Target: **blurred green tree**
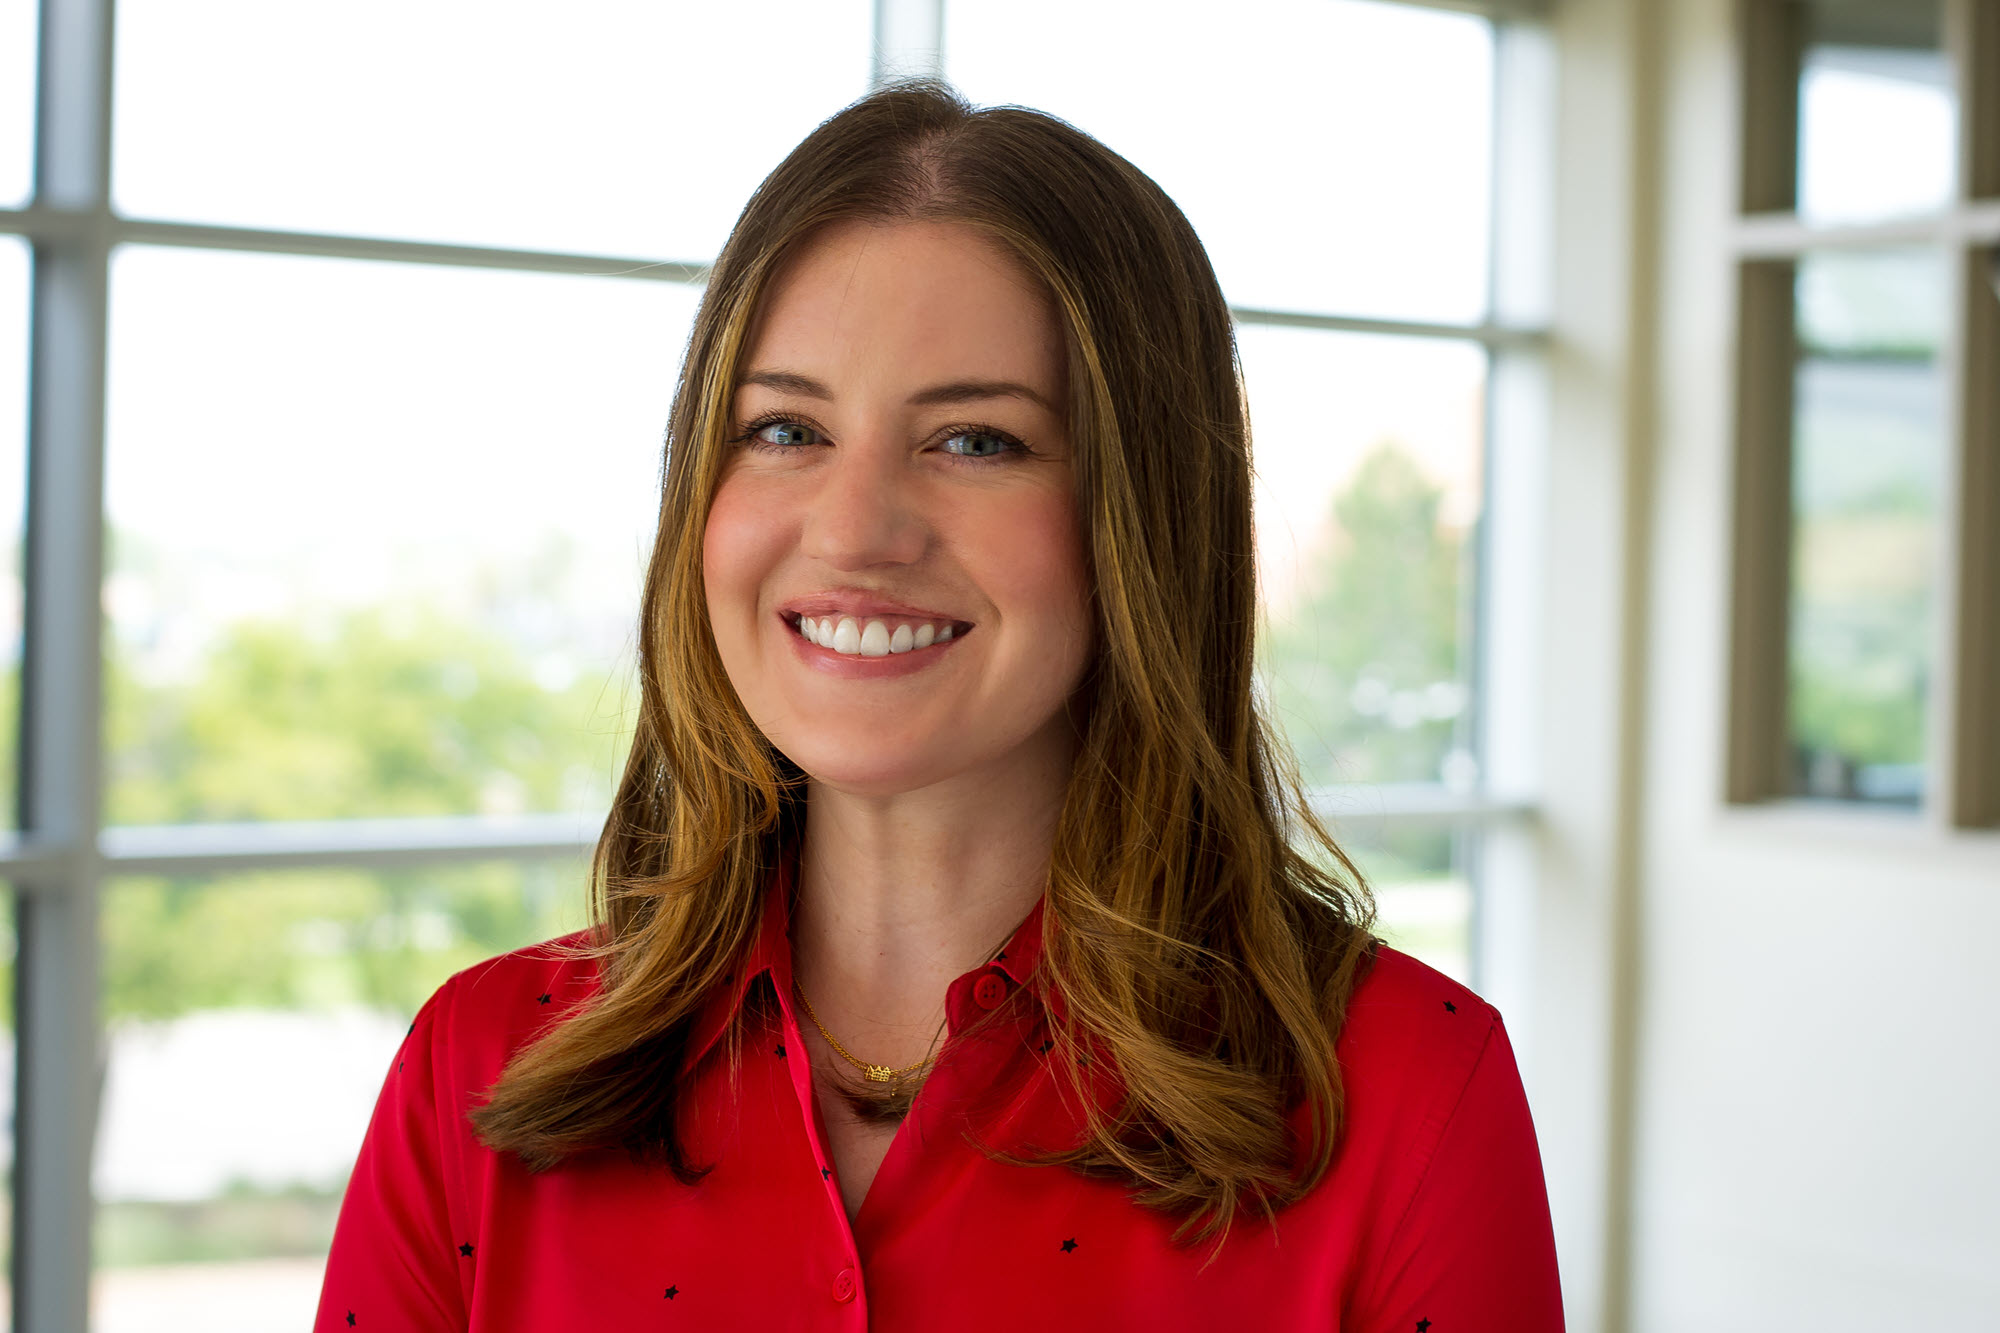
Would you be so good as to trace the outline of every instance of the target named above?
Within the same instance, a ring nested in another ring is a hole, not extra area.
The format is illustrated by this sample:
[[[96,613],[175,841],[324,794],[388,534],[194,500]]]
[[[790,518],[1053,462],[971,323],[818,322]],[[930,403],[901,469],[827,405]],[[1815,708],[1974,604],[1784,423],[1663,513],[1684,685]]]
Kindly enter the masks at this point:
[[[1443,491],[1395,441],[1384,441],[1369,453],[1331,505],[1329,539],[1288,611],[1271,614],[1262,646],[1261,668],[1274,717],[1291,741],[1310,785],[1440,780],[1447,756],[1460,742],[1469,698],[1463,684],[1461,623],[1467,549],[1465,535],[1439,522]]]
[[[544,689],[508,644],[440,617],[367,611],[350,614],[321,633],[277,620],[244,622],[223,635],[185,685],[142,682],[115,654],[110,675],[108,821],[115,824],[348,818],[577,808],[604,801],[618,752],[616,714],[605,720],[609,689],[603,680],[579,679],[563,692]]]
[[[184,684],[143,682],[114,654],[109,675],[109,819],[120,824],[381,817],[601,808],[626,741],[616,686],[588,678],[549,691],[505,642],[436,616],[363,611],[319,631],[273,620],[243,623],[224,634]],[[583,924],[582,860],[537,866],[500,863],[387,873],[340,869],[250,873],[217,880],[123,879],[109,885],[104,908],[106,1006],[110,1018],[160,1018],[213,1006],[312,1007],[358,1003],[408,1014],[450,973],[477,960]]]

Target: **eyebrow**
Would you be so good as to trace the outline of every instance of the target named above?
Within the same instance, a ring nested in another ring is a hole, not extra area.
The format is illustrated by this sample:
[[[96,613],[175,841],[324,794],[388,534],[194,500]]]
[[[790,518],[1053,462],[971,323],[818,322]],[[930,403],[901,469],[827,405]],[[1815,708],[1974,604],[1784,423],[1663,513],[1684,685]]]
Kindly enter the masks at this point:
[[[1003,397],[1021,398],[1052,412],[1056,410],[1041,393],[1025,384],[1004,380],[967,379],[933,385],[911,394],[906,402],[914,406],[947,405]],[[782,370],[753,370],[739,377],[738,388],[754,385],[824,401],[831,401],[835,395],[827,385],[806,375]]]

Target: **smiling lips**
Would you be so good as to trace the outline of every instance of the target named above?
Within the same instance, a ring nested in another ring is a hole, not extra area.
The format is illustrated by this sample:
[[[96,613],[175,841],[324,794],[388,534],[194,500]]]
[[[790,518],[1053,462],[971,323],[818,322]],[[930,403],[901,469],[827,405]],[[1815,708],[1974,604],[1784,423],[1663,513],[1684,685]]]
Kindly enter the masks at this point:
[[[817,619],[801,615],[794,624],[797,632],[810,643],[844,656],[874,658],[904,654],[951,641],[955,633],[954,623],[935,624],[925,621],[873,618],[862,620],[849,616],[826,616]]]

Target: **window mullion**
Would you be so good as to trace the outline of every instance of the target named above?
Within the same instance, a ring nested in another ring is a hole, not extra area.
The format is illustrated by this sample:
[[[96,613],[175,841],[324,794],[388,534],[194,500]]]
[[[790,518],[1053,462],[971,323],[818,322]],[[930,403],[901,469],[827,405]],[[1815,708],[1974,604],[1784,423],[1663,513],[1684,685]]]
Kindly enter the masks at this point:
[[[40,25],[35,206],[83,215],[87,223],[65,236],[36,238],[32,281],[19,819],[24,836],[48,853],[41,873],[19,883],[13,1261],[14,1327],[22,1333],[50,1333],[87,1327],[90,1268],[90,1169],[100,1075],[97,829],[101,782],[101,574],[112,0],[43,0]]]
[[[2000,359],[2000,277],[1991,266],[1995,251],[1977,248],[1980,238],[1970,225],[1957,229],[1948,262],[1951,311],[1945,353],[1948,399],[1945,465],[1938,551],[1940,577],[1934,649],[1937,666],[1928,747],[1937,758],[1937,798],[1930,803],[1932,825],[1944,829],[2000,823],[2000,701],[1991,684],[2000,677],[2000,612],[1995,609],[1995,581],[2000,565],[2000,397],[1990,370]],[[1959,118],[1956,204],[1962,214],[1973,200],[2000,190],[2000,80],[1978,77],[2000,52],[2000,11],[1985,0],[1944,0],[1944,39],[1953,74]]]

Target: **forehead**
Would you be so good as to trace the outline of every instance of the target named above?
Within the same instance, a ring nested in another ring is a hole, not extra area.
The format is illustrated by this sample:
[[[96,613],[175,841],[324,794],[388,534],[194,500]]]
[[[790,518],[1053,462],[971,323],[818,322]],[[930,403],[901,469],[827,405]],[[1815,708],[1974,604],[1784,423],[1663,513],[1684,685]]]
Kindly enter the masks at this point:
[[[1004,247],[968,226],[942,222],[842,223],[818,233],[785,265],[768,290],[754,327],[742,369],[784,369],[857,390],[973,378],[1006,378],[1029,384],[1057,402],[1063,388],[1063,343],[1055,306],[1045,289]]]

